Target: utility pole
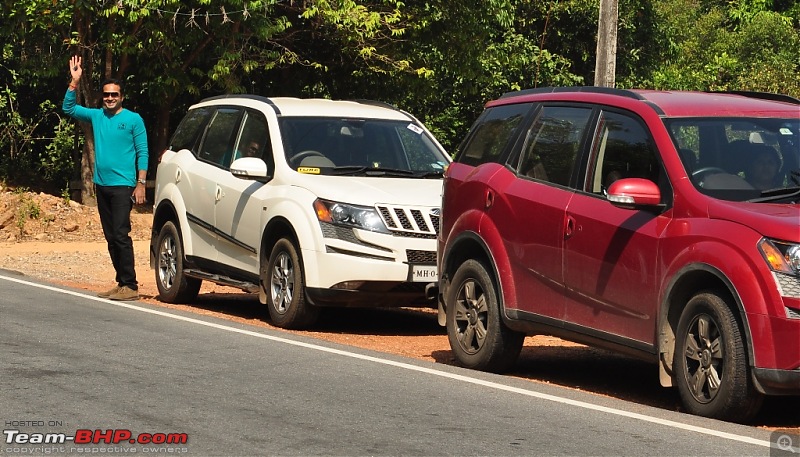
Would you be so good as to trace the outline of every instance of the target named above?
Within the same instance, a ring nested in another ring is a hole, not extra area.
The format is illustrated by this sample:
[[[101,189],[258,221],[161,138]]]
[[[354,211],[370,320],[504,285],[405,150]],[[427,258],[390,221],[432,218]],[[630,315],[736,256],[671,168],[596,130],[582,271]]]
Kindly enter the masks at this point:
[[[618,0],[600,0],[597,41],[595,77],[594,85],[601,87],[615,87],[615,79],[617,36],[618,8]]]

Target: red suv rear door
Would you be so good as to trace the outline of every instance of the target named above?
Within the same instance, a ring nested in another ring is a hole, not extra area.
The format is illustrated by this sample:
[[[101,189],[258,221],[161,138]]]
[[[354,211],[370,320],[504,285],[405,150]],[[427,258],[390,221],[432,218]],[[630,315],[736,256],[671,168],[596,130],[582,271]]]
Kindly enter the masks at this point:
[[[563,251],[564,246],[563,225],[566,207],[573,194],[571,191],[524,178],[517,178],[505,189],[506,209],[500,209],[498,204],[490,214],[491,220],[502,234],[512,266],[512,274],[516,287],[517,295],[515,303],[520,310],[540,316],[561,320],[564,314]],[[513,304],[507,301],[506,306]]]
[[[575,168],[578,155],[592,112],[592,107],[564,105],[545,105],[539,110],[525,134],[516,169],[517,177],[504,191],[510,210],[507,214],[500,214],[496,211],[490,214],[491,219],[499,228],[508,246],[507,251],[513,266],[513,274],[518,293],[517,302],[518,309],[537,315],[559,320],[563,319],[565,299],[563,266],[565,211],[575,191],[569,187]]]

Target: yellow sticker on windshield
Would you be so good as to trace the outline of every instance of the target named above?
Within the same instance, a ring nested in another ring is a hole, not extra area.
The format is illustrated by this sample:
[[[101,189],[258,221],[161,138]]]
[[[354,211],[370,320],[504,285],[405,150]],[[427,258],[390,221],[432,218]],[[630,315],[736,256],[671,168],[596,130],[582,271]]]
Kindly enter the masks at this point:
[[[320,174],[320,168],[314,167],[298,167],[297,171],[300,173],[309,174]]]

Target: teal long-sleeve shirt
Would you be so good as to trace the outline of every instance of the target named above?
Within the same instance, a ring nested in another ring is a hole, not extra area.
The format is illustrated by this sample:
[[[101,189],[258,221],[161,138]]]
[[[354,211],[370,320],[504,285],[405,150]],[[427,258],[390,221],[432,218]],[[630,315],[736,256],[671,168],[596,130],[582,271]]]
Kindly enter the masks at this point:
[[[137,170],[147,170],[149,157],[147,136],[143,120],[139,114],[124,108],[115,115],[109,115],[103,108],[87,108],[76,104],[76,91],[68,89],[64,98],[62,108],[64,113],[78,120],[91,123],[94,135],[95,155],[95,164],[93,178],[95,184],[105,186],[124,186],[135,187],[137,178]]]

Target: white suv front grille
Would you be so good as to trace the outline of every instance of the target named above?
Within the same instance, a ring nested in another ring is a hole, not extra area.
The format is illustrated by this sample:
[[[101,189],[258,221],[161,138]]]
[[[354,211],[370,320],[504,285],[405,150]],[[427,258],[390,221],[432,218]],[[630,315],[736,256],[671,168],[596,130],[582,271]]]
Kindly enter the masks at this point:
[[[419,238],[435,238],[439,230],[440,213],[438,208],[422,207],[412,207],[378,204],[376,207],[388,229],[396,236],[412,237]]]

